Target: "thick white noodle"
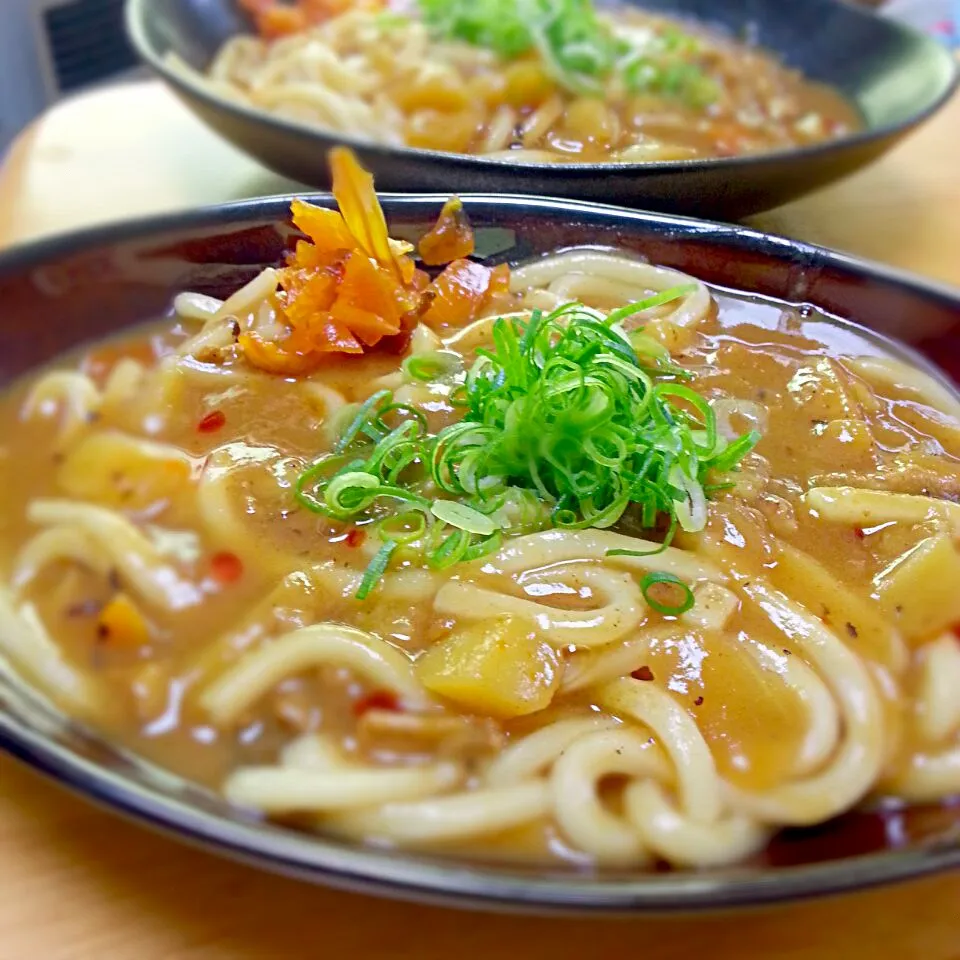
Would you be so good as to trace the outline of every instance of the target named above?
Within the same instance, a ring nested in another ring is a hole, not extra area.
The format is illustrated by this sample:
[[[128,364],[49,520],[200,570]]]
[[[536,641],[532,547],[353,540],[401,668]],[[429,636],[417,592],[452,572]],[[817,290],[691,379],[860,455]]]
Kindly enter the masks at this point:
[[[30,391],[22,405],[21,416],[27,420],[39,417],[51,417],[61,412],[61,424],[58,438],[61,443],[67,443],[88,427],[100,408],[102,398],[99,390],[89,377],[77,371],[54,371],[43,376]]]
[[[934,803],[960,792],[960,746],[955,746],[938,753],[919,752],[910,758],[907,768],[896,776],[890,785],[903,800],[915,803]]]
[[[412,661],[402,651],[374,635],[353,627],[334,623],[322,623],[300,629],[262,645],[247,653],[215,679],[200,695],[199,702],[218,726],[225,726],[235,721],[244,711],[285,678],[327,664],[348,668],[378,688],[390,690],[400,696],[410,707],[424,707],[428,700],[413,671]]]
[[[740,647],[765,670],[772,669],[781,676],[784,685],[801,701],[807,716],[807,727],[795,762],[794,773],[798,776],[812,773],[828,760],[838,746],[842,730],[841,716],[835,699],[827,686],[816,672],[799,657],[782,653],[774,649],[746,640]]]
[[[548,769],[571,743],[587,733],[618,726],[616,719],[599,714],[563,719],[549,724],[519,740],[510,742],[489,765],[485,772],[485,782],[494,787],[520,783]]]
[[[496,554],[474,563],[483,570],[511,574],[562,562],[580,560],[593,560],[602,561],[609,566],[637,572],[669,572],[689,582],[708,580],[723,583],[728,578],[712,560],[671,546],[660,550],[661,544],[603,530],[590,529],[574,531],[553,529],[510,539]],[[607,556],[610,550],[628,550],[646,554],[639,556]]]
[[[695,722],[667,691],[661,689],[655,683],[625,678],[613,682],[597,691],[596,698],[600,705],[616,715],[638,721],[652,731],[673,765],[681,808],[687,817],[701,823],[714,823],[721,814],[722,806],[720,783],[714,759]]]
[[[624,798],[624,815],[648,848],[673,865],[684,867],[704,867],[719,866],[741,860],[761,849],[769,838],[770,830],[745,816],[735,814],[707,824],[685,817],[677,811],[663,787],[652,780],[635,780],[626,787]]]
[[[112,566],[111,558],[88,532],[80,526],[59,525],[42,531],[28,541],[16,558],[10,584],[19,592],[50,564],[64,561],[78,564],[103,577],[108,576]]]
[[[939,743],[960,729],[960,644],[952,633],[947,633],[925,646],[921,652],[920,674],[915,696],[916,726],[921,735],[928,743]]]
[[[619,640],[638,625],[646,609],[640,590],[635,581],[625,573],[589,564],[569,564],[524,575],[520,586],[561,583],[578,593],[586,586],[601,605],[585,610],[564,609],[467,582],[452,581],[439,588],[434,601],[434,609],[440,614],[471,620],[488,619],[492,612],[517,615],[535,623],[543,637],[553,646],[560,648],[572,645],[579,647],[599,646]]]
[[[918,523],[933,519],[939,520],[948,524],[954,536],[960,537],[960,504],[927,496],[861,489],[850,487],[817,487],[809,490],[804,496],[805,503],[824,520],[863,527],[870,527],[893,521],[897,522]]]
[[[94,679],[68,662],[60,649],[50,636],[32,604],[24,604],[18,610],[9,592],[0,588],[0,653],[11,661],[15,669],[35,684],[52,700],[74,714],[86,717],[102,714],[108,705],[105,699],[105,693]]]
[[[110,558],[112,567],[147,603],[169,610],[177,610],[200,603],[202,597],[198,587],[180,576],[151,541],[127,519],[115,511],[91,504],[68,500],[50,499],[35,499],[28,504],[27,517],[31,522],[48,527],[65,527],[72,531],[81,529],[94,541],[101,552]]]
[[[667,268],[653,265],[618,254],[596,250],[572,250],[525,265],[514,270],[511,276],[511,291],[522,292],[531,288],[549,288],[551,283],[560,278],[572,274],[584,274],[609,280],[633,287],[637,292],[633,299],[642,300],[644,292],[661,292],[681,284],[693,284],[693,291],[680,299],[669,315],[670,321],[681,327],[694,327],[707,316],[711,308],[711,295],[706,285],[687,274]],[[640,313],[634,318],[642,321],[644,314]]]
[[[450,789],[462,778],[458,764],[440,763],[434,765],[402,768],[345,767],[328,770],[294,767],[241,767],[229,776],[223,786],[224,796],[232,803],[273,815],[300,812],[316,812],[373,806],[393,801],[417,799]]]
[[[960,401],[955,393],[921,369],[890,357],[862,356],[844,359],[843,363],[852,369],[873,385],[892,388],[920,401],[960,422]]]
[[[463,841],[493,834],[539,820],[549,813],[550,806],[547,784],[541,780],[531,780],[505,786],[484,788],[411,802],[388,802],[379,807],[337,815],[323,820],[323,829],[355,836],[387,840],[399,844],[425,844]]]
[[[647,663],[654,646],[670,642],[678,643],[686,637],[697,636],[694,628],[678,622],[652,627],[640,627],[627,640],[599,648],[573,652],[567,659],[561,685],[561,695],[580,691],[630,675],[635,670]]]
[[[661,753],[648,738],[635,729],[623,727],[589,733],[578,738],[563,751],[554,764],[550,780],[553,813],[560,830],[576,848],[589,854],[598,864],[608,866],[638,866],[648,862],[649,858],[639,833],[622,817],[610,812],[599,795],[600,782],[607,776],[620,775],[632,778],[665,777],[669,771]]]
[[[773,824],[807,825],[822,822],[856,804],[877,780],[884,760],[885,726],[879,695],[864,664],[816,617],[782,593],[756,579],[741,587],[744,594],[784,636],[791,647],[809,661],[829,687],[840,708],[843,735],[827,766],[808,777],[755,793],[729,787],[729,795],[734,809]]]

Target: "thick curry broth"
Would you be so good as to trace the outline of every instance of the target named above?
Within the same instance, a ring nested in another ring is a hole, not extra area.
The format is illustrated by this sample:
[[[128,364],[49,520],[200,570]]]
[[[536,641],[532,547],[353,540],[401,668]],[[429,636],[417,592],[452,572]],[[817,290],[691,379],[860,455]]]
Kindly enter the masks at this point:
[[[366,530],[332,523],[296,508],[290,489],[297,471],[325,448],[323,406],[294,380],[266,379],[248,388],[219,390],[213,369],[205,380],[185,381],[159,405],[148,396],[92,430],[121,429],[175,445],[189,456],[191,480],[171,495],[144,499],[144,489],[121,475],[107,477],[107,485],[132,518],[180,531],[201,530],[194,486],[213,453],[249,464],[231,474],[226,496],[238,510],[256,556],[238,556],[242,572],[222,583],[214,558],[227,548],[205,536],[181,567],[198,586],[195,601],[169,615],[151,611],[151,641],[136,649],[114,649],[96,630],[96,614],[113,587],[89,571],[60,565],[39,576],[25,592],[73,662],[106,680],[112,700],[99,724],[107,735],[170,768],[213,787],[237,765],[270,760],[295,731],[317,728],[332,732],[374,761],[404,759],[396,741],[358,729],[358,719],[377,699],[346,671],[329,669],[286,681],[230,732],[217,732],[196,705],[197,678],[273,633],[322,619],[346,622],[374,631],[414,655],[456,626],[456,620],[436,618],[428,604],[382,598],[369,605],[316,587],[309,569],[318,564],[354,575],[365,567],[375,546]],[[867,598],[874,574],[925,533],[922,525],[893,524],[876,530],[851,531],[822,522],[799,502],[798,493],[814,482],[852,483],[869,476],[895,477],[897,490],[925,492],[934,460],[947,487],[960,476],[960,437],[955,427],[929,418],[909,396],[867,390],[837,353],[882,354],[886,347],[871,334],[765,302],[722,296],[718,314],[683,361],[698,373],[692,385],[707,397],[720,393],[760,404],[768,416],[763,438],[745,467],[746,479],[755,468],[774,479],[758,497],[738,490],[719,494],[709,520],[744,576],[788,577],[769,546],[769,531],[816,560],[826,572]],[[801,748],[805,727],[798,698],[771,683],[792,651],[781,644],[763,663],[746,655],[742,645],[777,642],[764,618],[742,610],[727,637],[691,630],[686,640],[654,646],[643,677],[676,693],[712,747],[721,773],[739,786],[764,788],[780,779]],[[9,575],[15,555],[33,532],[24,515],[31,498],[65,496],[55,421],[26,422],[19,416],[28,381],[8,391],[0,408],[3,438],[0,475],[6,495],[0,518],[4,570]],[[112,342],[108,349],[64,358],[56,367],[96,369],[99,376],[123,355],[165,357],[184,337],[166,321]],[[342,360],[313,377],[351,400],[363,399],[398,364],[395,356]],[[576,860],[550,826],[511,831],[483,847],[489,855],[555,855]],[[840,625],[856,648],[886,678],[883,623],[846,620]],[[270,565],[272,554],[302,557],[303,572],[283,576]],[[440,395],[430,416],[435,429],[449,419],[449,408]],[[556,606],[588,603],[589,586],[577,596],[552,595]],[[500,723],[503,738],[530,728],[528,720]],[[416,761],[435,749],[422,743],[405,754]],[[855,614],[822,609],[824,623]],[[886,708],[896,716],[903,704],[892,694]],[[868,424],[869,431],[842,428],[844,423]],[[644,624],[665,619],[651,609]],[[937,458],[915,453],[937,447]]]
[[[415,8],[404,10],[412,19],[395,23],[385,35],[376,14],[348,7],[337,17],[315,8],[308,9],[308,23],[280,36],[268,26],[261,37],[235,36],[223,46],[207,73],[213,91],[301,124],[359,134],[371,140],[454,153],[483,154],[516,161],[573,163],[669,161],[754,154],[805,146],[841,137],[864,126],[857,109],[837,91],[782,65],[771,51],[731,38],[702,24],[652,15],[628,6],[612,5],[602,13],[619,40],[646,56],[662,42],[666,49],[646,69],[664,73],[661,80],[631,81],[627,69],[581,83],[563,82],[540,54],[531,51],[505,58],[481,46],[436,38],[424,29]],[[318,50],[339,68],[336,74],[317,68]],[[339,111],[328,106],[331,99],[342,105]]]

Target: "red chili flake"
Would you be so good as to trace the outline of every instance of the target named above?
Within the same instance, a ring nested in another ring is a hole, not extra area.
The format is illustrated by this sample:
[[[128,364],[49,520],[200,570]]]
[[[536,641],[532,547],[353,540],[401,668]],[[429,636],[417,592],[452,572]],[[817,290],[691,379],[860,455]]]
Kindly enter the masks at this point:
[[[243,575],[243,563],[234,553],[223,551],[213,555],[210,562],[210,572],[212,577],[223,586],[237,581]]]
[[[866,535],[863,529],[859,527],[854,529],[854,533],[857,539],[864,540]]]
[[[362,545],[366,538],[366,532],[362,529],[358,527],[351,527],[347,533],[344,541],[347,547],[356,548]]]
[[[649,666],[644,665],[631,673],[632,677],[638,680],[645,681],[654,681],[654,674]]]
[[[197,425],[198,432],[203,433],[212,433],[221,429],[225,424],[226,418],[223,412],[219,410],[213,410],[202,418]]]
[[[353,706],[353,712],[355,716],[360,717],[370,710],[378,710],[399,711],[400,707],[398,699],[392,692],[384,690],[376,690],[358,699]]]
[[[703,696],[701,695],[696,698],[693,702],[695,706],[699,706],[703,704],[704,700]]]

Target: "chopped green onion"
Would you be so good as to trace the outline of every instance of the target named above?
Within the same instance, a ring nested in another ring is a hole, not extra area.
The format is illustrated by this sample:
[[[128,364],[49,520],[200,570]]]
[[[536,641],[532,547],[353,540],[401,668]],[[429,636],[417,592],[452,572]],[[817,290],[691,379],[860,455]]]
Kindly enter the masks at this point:
[[[649,91],[684,100],[694,106],[706,106],[719,96],[718,88],[690,58],[699,54],[699,42],[675,27],[668,27],[642,41],[620,35],[597,13],[592,0],[417,0],[424,22],[434,35],[490,49],[507,61],[536,51],[548,73],[563,87],[578,95],[603,96],[607,79],[618,75],[629,91]]]
[[[334,453],[343,453],[358,436],[361,430],[369,423],[371,411],[378,407],[381,402],[391,396],[390,391],[381,389],[373,394],[359,406],[353,418],[341,435],[333,449]]]
[[[640,582],[640,589],[648,605],[663,615],[672,616],[679,616],[694,607],[695,600],[693,592],[687,584],[674,574],[666,572],[652,572],[645,575]],[[668,584],[683,590],[683,599],[678,605],[663,604],[650,594],[650,588],[659,583]]]
[[[386,517],[377,524],[377,534],[383,541],[394,541],[399,544],[411,543],[421,538],[426,530],[426,518],[423,512],[418,510],[409,510]]]
[[[428,353],[412,355],[403,361],[402,370],[407,379],[417,381],[428,382],[440,379],[459,371],[463,365],[459,355],[449,351],[435,351]]]
[[[294,496],[305,509],[339,520],[373,520],[384,545],[407,544],[430,568],[443,569],[490,554],[508,537],[551,527],[574,529],[613,527],[629,509],[631,523],[650,528],[668,521],[664,543],[649,551],[615,550],[610,555],[649,555],[666,549],[678,527],[690,532],[702,531],[707,519],[707,497],[714,474],[732,470],[760,439],[754,431],[728,442],[719,432],[713,407],[697,392],[678,380],[692,377],[657,349],[638,352],[616,324],[633,313],[683,296],[691,287],[684,284],[613,312],[613,323],[579,302],[565,304],[548,314],[534,310],[529,319],[497,318],[491,328],[491,345],[477,350],[476,359],[454,392],[463,418],[431,434],[425,412],[414,404],[397,402],[389,390],[378,391],[352,411],[333,452],[321,457],[298,478]],[[390,558],[381,551],[365,573],[366,595]]]
[[[355,595],[356,599],[361,601],[366,599],[374,587],[381,579],[389,563],[391,556],[398,545],[396,541],[388,540],[381,547],[371,560],[365,571],[358,589]]]
[[[696,284],[689,283],[675,286],[637,302],[628,304],[613,311],[606,317],[606,324],[611,325],[620,322],[636,314],[671,302],[697,290]]]
[[[495,521],[490,517],[460,502],[449,500],[436,500],[431,506],[431,513],[438,519],[456,528],[472,533],[488,536],[494,533],[498,529]]]
[[[427,563],[434,569],[441,570],[449,568],[465,559],[470,545],[471,537],[467,532],[461,529],[455,529],[445,537],[436,548],[427,555]]]
[[[407,25],[412,22],[409,17],[393,11],[385,10],[375,15],[374,20],[377,27],[386,30],[393,29]]]

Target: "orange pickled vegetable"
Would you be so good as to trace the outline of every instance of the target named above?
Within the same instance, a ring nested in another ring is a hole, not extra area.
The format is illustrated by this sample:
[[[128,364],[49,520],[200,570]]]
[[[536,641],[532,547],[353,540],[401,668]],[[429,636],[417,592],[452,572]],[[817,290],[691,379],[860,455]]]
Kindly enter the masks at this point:
[[[297,245],[295,260],[299,266],[318,266],[327,264],[325,257],[332,250],[347,250],[355,248],[358,243],[340,212],[316,206],[296,198],[291,205],[292,218],[294,225],[310,238],[315,246],[301,242]]]
[[[434,282],[414,265],[411,245],[391,239],[371,178],[348,149],[338,148],[330,152],[334,194],[340,212],[296,200],[290,205],[293,222],[308,238],[298,241],[285,266],[277,270],[278,290],[270,295],[269,306],[286,330],[269,337],[255,326],[240,333],[237,342],[250,366],[282,376],[303,376],[315,371],[331,354],[360,354],[383,343],[382,349],[393,353],[406,348],[410,332],[420,319],[437,326],[456,326],[473,320],[492,297],[509,289],[509,270],[505,265],[491,269],[462,258],[474,250],[473,236],[458,199],[447,202],[436,225],[421,242],[425,261],[431,265],[454,261]]]
[[[280,0],[240,0],[240,6],[252,16],[257,32],[265,39],[270,40],[296,33],[343,13],[352,8],[363,9],[378,9],[382,4],[381,0],[295,0],[291,3]]]
[[[346,148],[339,147],[333,149],[330,154],[333,193],[347,227],[361,248],[382,266],[391,270],[399,281],[404,279],[397,256],[390,245],[385,217],[374,189],[372,175],[361,167],[354,154]]]
[[[123,647],[137,647],[146,644],[149,639],[149,629],[146,621],[133,601],[124,593],[118,593],[100,612],[97,622],[97,636],[102,642]]]
[[[474,236],[461,201],[458,197],[451,197],[444,205],[436,223],[431,230],[422,237],[418,244],[418,251],[423,262],[431,266],[446,264],[458,259],[465,258],[473,254],[475,249]]]
[[[422,317],[423,322],[434,329],[463,326],[478,318],[482,310],[496,294],[507,292],[509,285],[509,269],[505,264],[494,268],[490,268],[475,262],[461,259],[453,262],[443,271],[430,287],[435,296],[429,308]]]
[[[266,10],[256,18],[257,31],[266,39],[274,39],[301,32],[308,27],[308,22],[302,11],[298,8],[276,5]]]

